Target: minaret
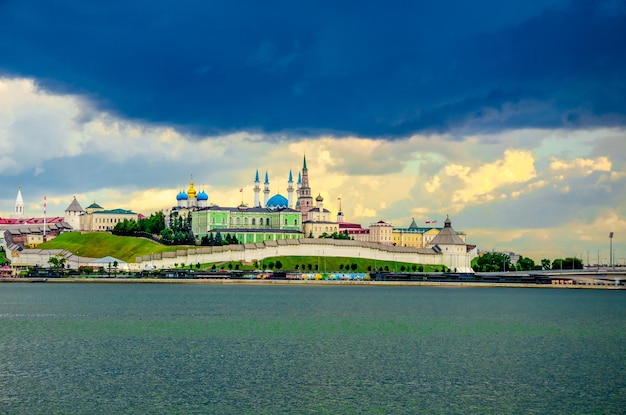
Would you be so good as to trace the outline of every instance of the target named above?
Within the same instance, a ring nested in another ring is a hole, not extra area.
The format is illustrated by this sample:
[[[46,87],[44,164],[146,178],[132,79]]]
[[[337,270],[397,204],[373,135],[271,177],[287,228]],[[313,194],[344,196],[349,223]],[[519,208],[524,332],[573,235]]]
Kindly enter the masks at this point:
[[[252,207],[260,207],[260,183],[258,170],[257,168],[254,184],[254,206]]]
[[[298,202],[298,209],[304,214],[313,207],[313,199],[311,195],[311,190],[309,186],[308,175],[308,171],[306,163],[306,156],[304,156],[303,163],[301,182],[299,193]],[[307,216],[303,214],[303,221],[305,216]]]
[[[300,192],[302,180],[301,179],[301,172],[298,172],[298,177],[296,191],[296,206],[298,206],[298,201],[300,197]]]
[[[294,191],[293,182],[292,172],[290,169],[289,175],[287,191],[288,195],[288,208],[293,209],[293,195]]]
[[[18,186],[18,193],[16,199],[14,211],[13,218],[17,218],[21,219],[24,218],[24,203],[23,198],[21,192],[21,186]]]
[[[267,207],[267,202],[268,204],[270,190],[269,189],[269,183],[268,174],[266,170],[264,186],[264,192],[263,190],[264,196],[264,206]]]

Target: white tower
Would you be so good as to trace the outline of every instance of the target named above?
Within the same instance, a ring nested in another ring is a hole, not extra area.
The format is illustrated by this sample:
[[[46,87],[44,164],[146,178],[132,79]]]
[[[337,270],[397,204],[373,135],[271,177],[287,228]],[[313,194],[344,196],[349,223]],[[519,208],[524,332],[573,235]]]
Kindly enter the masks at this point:
[[[337,214],[337,221],[338,223],[342,223],[344,220],[341,203],[342,202],[342,198],[340,197],[338,198],[339,204],[339,210]]]
[[[21,186],[18,186],[18,193],[16,199],[14,211],[13,218],[17,218],[20,219],[24,218],[24,203],[23,198],[21,192]]]
[[[288,208],[293,209],[293,196],[294,190],[292,172],[290,169],[289,175],[287,191],[288,193]]]
[[[264,189],[263,194],[264,192],[264,206],[267,207],[267,205],[269,198],[270,191],[269,188],[269,184],[268,173],[266,172],[265,176]]]
[[[255,178],[254,183],[254,203],[253,207],[260,207],[260,182],[259,178],[258,169],[257,169]]]

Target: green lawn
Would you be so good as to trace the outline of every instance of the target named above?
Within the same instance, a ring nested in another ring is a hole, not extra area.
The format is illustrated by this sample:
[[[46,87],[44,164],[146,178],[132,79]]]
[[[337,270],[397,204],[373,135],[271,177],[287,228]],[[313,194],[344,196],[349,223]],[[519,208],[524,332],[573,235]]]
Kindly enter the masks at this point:
[[[412,272],[415,265],[415,271],[420,272],[420,265],[410,263],[387,261],[382,261],[370,259],[342,257],[319,257],[297,256],[285,256],[283,257],[270,257],[251,265],[244,265],[240,262],[236,261],[221,263],[200,264],[200,269],[212,269],[214,264],[216,269],[237,270],[267,270],[265,269],[278,270],[277,263],[279,260],[281,265],[280,270],[286,271],[317,272],[323,273],[328,272],[355,272],[359,273],[372,272],[376,269],[380,271]],[[442,266],[422,265],[422,272],[434,272],[441,271]],[[196,264],[185,264],[185,268],[198,269]]]
[[[68,232],[60,235],[54,239],[37,246],[41,249],[63,249],[82,257],[99,258],[107,256],[111,256],[126,262],[135,262],[136,257],[156,253],[171,251],[175,251],[187,248],[187,246],[168,246],[159,244],[147,239],[112,235],[108,233],[98,232],[81,234],[80,232]]]

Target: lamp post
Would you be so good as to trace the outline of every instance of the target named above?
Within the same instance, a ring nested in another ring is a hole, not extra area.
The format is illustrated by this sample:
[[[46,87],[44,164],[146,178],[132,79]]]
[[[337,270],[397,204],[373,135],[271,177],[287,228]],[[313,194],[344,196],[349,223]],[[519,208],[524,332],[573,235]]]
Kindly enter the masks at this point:
[[[610,252],[609,267],[612,267],[613,265],[613,254],[612,245],[612,241],[614,234],[614,232],[610,232],[609,234],[610,244]]]

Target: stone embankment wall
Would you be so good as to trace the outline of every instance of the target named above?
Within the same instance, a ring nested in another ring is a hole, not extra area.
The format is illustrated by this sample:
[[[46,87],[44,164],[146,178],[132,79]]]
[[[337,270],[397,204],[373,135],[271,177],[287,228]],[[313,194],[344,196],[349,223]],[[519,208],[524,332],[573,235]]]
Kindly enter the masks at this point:
[[[442,264],[443,256],[430,249],[419,249],[407,247],[398,247],[368,242],[348,240],[316,239],[303,238],[291,240],[267,241],[261,243],[198,248],[143,256],[136,259],[136,264],[138,269],[143,269],[151,267],[160,268],[170,268],[182,263],[187,264],[239,261],[250,263],[263,260],[269,257],[284,256],[292,256],[349,257],[422,264]]]
[[[141,256],[132,263],[119,264],[119,270],[139,271],[149,268],[173,268],[177,264],[215,263],[231,261],[241,261],[248,264],[277,256],[348,257],[431,265],[444,265],[452,269],[469,264],[471,259],[469,254],[461,255],[452,255],[444,253],[437,253],[431,249],[423,249],[408,247],[399,247],[363,241],[304,238],[291,240],[267,241],[261,243],[212,247],[201,247]],[[72,268],[83,266],[107,266],[94,258],[81,257],[66,251],[53,250],[25,249],[10,259],[15,267],[38,266],[46,266],[50,257],[59,254],[67,257],[67,264]]]

